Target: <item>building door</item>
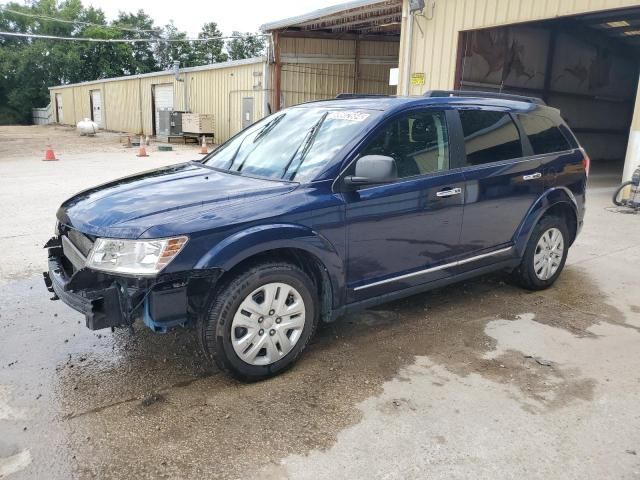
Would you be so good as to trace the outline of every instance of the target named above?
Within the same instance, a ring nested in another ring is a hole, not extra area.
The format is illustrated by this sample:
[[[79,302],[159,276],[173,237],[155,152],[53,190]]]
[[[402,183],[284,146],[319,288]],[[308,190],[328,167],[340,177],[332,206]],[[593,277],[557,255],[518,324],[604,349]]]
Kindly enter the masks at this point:
[[[101,90],[94,90],[90,92],[91,114],[91,119],[101,128],[103,128],[102,105],[101,100]]]
[[[56,92],[55,97],[56,119],[56,123],[62,124],[64,121],[63,111],[63,107],[62,94]]]
[[[254,123],[254,97],[244,97],[242,103],[242,130],[248,127]]]
[[[162,109],[166,109],[173,110],[174,106],[174,99],[173,84],[160,84],[158,85],[154,85],[152,91],[153,95],[154,123],[154,133],[156,136],[159,129],[159,111]]]

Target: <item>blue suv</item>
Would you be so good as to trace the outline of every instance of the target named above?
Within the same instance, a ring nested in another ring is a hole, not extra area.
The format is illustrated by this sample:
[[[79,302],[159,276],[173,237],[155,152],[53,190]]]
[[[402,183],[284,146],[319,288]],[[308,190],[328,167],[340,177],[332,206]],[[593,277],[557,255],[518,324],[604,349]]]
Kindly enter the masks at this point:
[[[534,98],[469,92],[430,92],[423,97],[342,96],[335,100],[314,102],[284,109],[250,126],[202,160],[149,171],[86,190],[65,201],[58,211],[55,236],[47,243],[49,268],[44,281],[54,296],[85,315],[88,329],[128,327],[139,317],[154,331],[164,332],[177,326],[194,325],[206,356],[227,373],[244,380],[258,380],[280,373],[299,358],[321,321],[329,322],[349,312],[498,270],[508,271],[523,288],[538,290],[551,286],[562,272],[568,250],[582,227],[589,159],[557,111]]]

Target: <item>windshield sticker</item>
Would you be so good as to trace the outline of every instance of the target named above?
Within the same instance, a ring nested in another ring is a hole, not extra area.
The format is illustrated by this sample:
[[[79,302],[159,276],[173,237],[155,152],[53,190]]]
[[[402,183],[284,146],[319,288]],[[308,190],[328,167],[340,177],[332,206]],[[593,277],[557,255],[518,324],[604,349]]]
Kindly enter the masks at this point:
[[[371,115],[367,113],[357,112],[339,111],[335,111],[328,114],[327,119],[334,120],[343,120],[357,122],[361,122],[367,119]]]

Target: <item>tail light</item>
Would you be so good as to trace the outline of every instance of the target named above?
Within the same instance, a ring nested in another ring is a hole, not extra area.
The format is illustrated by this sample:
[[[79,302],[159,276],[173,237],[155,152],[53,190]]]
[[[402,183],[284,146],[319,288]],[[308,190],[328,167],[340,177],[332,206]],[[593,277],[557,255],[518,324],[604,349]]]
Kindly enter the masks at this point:
[[[582,148],[581,150],[583,154],[583,166],[587,176],[589,176],[591,160],[587,153]]]

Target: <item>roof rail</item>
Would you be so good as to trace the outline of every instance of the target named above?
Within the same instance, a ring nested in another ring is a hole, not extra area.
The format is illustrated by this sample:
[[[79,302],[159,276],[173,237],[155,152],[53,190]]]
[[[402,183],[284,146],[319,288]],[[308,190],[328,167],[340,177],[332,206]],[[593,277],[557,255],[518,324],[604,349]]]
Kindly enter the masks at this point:
[[[470,97],[491,98],[524,102],[541,105],[547,105],[541,98],[511,94],[480,91],[460,90],[430,90],[423,95],[426,97]]]
[[[340,93],[334,98],[338,99],[342,99],[363,98],[374,98],[387,97],[390,95],[380,94],[368,94],[348,93]]]

